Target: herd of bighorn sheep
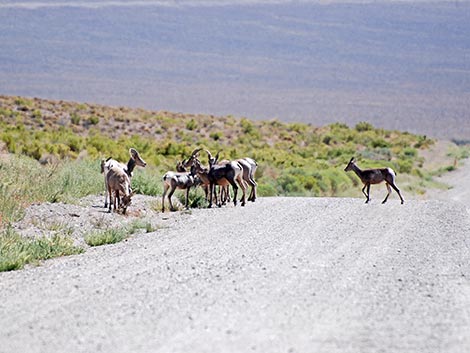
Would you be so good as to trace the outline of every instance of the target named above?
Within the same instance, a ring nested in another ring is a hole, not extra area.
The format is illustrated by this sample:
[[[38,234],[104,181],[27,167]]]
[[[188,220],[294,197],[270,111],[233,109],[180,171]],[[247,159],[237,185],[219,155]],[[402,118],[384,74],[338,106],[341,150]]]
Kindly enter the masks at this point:
[[[219,160],[219,152],[214,158],[209,150],[198,148],[191,153],[190,158],[177,163],[175,171],[168,171],[163,176],[162,212],[165,212],[165,198],[168,197],[171,211],[175,210],[171,198],[176,189],[186,190],[186,200],[185,205],[188,209],[189,192],[192,187],[201,186],[204,190],[210,208],[214,203],[219,206],[231,201],[229,189],[232,185],[233,193],[233,204],[237,206],[237,199],[238,189],[241,189],[242,195],[240,200],[241,206],[245,206],[247,200],[254,202],[256,198],[256,190],[257,184],[254,177],[257,167],[256,160],[249,158],[244,158],[233,160]],[[145,167],[147,163],[143,160],[135,149],[131,148],[129,152],[130,158],[126,165],[110,158],[101,161],[101,171],[104,175],[105,191],[105,200],[104,207],[111,212],[113,207],[115,212],[120,211],[124,214],[131,203],[131,199],[134,194],[131,187],[131,180],[135,166]],[[385,182],[388,193],[382,203],[386,202],[391,192],[391,187],[397,192],[403,205],[404,199],[395,183],[396,173],[390,168],[385,168],[362,170],[356,165],[356,160],[352,157],[344,171],[354,171],[364,184],[362,191],[366,198],[366,203],[370,202],[370,185]],[[199,158],[199,153],[203,150],[207,153],[209,166],[203,166]],[[250,194],[246,196],[248,187],[251,187]],[[219,192],[215,191],[217,185]]]
[[[249,185],[251,190],[248,201],[255,201],[257,184],[254,178],[257,166],[256,161],[250,158],[243,158],[232,161],[226,160],[219,161],[219,152],[214,158],[209,150],[203,150],[208,154],[209,165],[205,168],[199,159],[199,154],[202,148],[199,148],[193,151],[189,159],[177,164],[177,171],[169,171],[163,177],[164,188],[162,199],[162,213],[165,209],[164,203],[166,195],[169,189],[168,198],[170,205],[170,210],[174,209],[172,204],[171,197],[176,189],[186,189],[186,207],[188,207],[188,199],[190,187],[201,185],[205,192],[206,198],[211,208],[214,201],[219,207],[230,200],[229,186],[233,187],[233,201],[235,206],[237,202],[238,187],[242,189],[242,197],[240,201],[243,207],[246,203],[246,190]],[[219,186],[219,202],[217,197],[216,186]],[[186,170],[190,168],[189,172]]]

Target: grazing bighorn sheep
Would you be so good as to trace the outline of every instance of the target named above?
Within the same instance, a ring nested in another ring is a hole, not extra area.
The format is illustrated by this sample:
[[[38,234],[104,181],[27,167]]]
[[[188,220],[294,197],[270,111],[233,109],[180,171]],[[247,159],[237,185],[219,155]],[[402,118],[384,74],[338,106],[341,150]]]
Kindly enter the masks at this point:
[[[133,195],[130,185],[130,178],[128,174],[121,168],[117,166],[112,166],[106,174],[106,179],[107,191],[110,197],[109,212],[111,213],[113,205],[115,213],[119,209],[123,209],[122,210],[125,215],[127,208],[131,203],[131,198]],[[122,195],[122,200],[119,199]],[[118,203],[118,208],[117,207],[116,203]]]
[[[120,168],[131,178],[133,174],[133,171],[136,165],[138,166],[145,167],[147,163],[141,158],[138,152],[133,148],[129,149],[130,158],[126,165],[115,160],[110,157],[110,158],[101,161],[101,171],[104,175],[105,187],[105,203],[104,207],[106,208],[108,205],[108,198],[112,197],[108,194],[107,174],[110,169],[115,166]]]
[[[166,194],[168,190],[170,190],[168,196],[171,211],[175,211],[172,203],[171,198],[176,189],[181,189],[186,190],[186,199],[185,206],[188,210],[189,194],[190,188],[197,185],[200,181],[196,174],[194,167],[191,167],[191,172],[181,172],[167,171],[162,178],[164,185],[162,200],[162,212],[166,211],[165,210],[164,203]]]
[[[353,156],[348,164],[344,170],[347,171],[353,170],[358,176],[360,178],[364,185],[362,189],[363,194],[366,196],[366,203],[370,202],[370,184],[378,184],[385,181],[388,192],[385,198],[382,203],[386,202],[391,192],[392,187],[398,194],[401,200],[401,204],[403,204],[404,200],[401,195],[399,190],[395,183],[396,173],[390,168],[370,169],[366,170],[362,170],[356,165],[356,161]],[[364,191],[367,187],[367,193]]]
[[[237,184],[242,188],[243,196],[242,194],[241,205],[244,206],[246,202],[246,186],[243,179],[243,168],[237,161],[230,161],[223,163],[218,163],[218,152],[215,159],[208,150],[205,150],[208,155],[209,161],[209,168],[203,168],[200,162],[197,158],[193,160],[193,164],[196,168],[195,169],[202,182],[208,181],[210,186],[209,188],[210,192],[209,203],[209,207],[212,207],[212,200],[215,194],[215,201],[218,205],[217,196],[215,192],[215,185],[232,185],[234,192],[234,204],[236,207],[237,201],[237,194],[238,188]]]

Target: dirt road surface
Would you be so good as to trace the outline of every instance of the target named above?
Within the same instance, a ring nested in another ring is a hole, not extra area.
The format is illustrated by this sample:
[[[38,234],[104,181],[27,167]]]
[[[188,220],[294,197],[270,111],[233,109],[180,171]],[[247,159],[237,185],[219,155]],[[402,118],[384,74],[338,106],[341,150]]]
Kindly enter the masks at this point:
[[[384,206],[380,202],[386,189],[382,187],[372,189],[374,199],[367,205],[360,199],[304,198],[263,198],[245,207],[193,210],[181,221],[151,233],[138,235],[122,243],[89,249],[85,254],[51,260],[38,267],[0,274],[0,352],[286,352],[394,352],[453,353],[470,352],[470,218],[467,204],[451,198],[440,200],[409,200],[402,206],[395,195]],[[470,188],[467,167],[466,182],[458,182],[460,188]]]

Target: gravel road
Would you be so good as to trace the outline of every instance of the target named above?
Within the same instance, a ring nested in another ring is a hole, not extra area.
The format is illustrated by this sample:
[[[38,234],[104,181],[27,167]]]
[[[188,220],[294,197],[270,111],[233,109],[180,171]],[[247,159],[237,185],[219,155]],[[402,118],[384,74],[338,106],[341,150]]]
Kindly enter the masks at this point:
[[[194,210],[181,216],[182,220],[151,233],[136,235],[123,243],[88,249],[85,254],[51,260],[38,267],[0,274],[0,352],[325,352],[436,352],[470,352],[470,217],[466,204],[452,200],[409,200],[402,206],[394,195],[385,206],[380,203],[385,187],[372,190],[375,197],[368,206],[360,199],[308,198],[262,198],[244,207]]]

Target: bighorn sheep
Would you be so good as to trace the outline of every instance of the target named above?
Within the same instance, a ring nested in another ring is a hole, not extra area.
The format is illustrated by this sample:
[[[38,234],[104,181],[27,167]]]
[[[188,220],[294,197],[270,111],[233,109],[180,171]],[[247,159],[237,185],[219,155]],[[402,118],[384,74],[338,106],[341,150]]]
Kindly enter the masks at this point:
[[[257,167],[256,161],[247,157],[235,160],[242,166],[243,170],[243,180],[251,187],[251,191],[248,200],[254,202],[256,199],[256,190],[257,184],[254,177]],[[186,168],[192,164],[194,160],[198,158],[199,153],[203,148],[198,148],[193,151],[190,158],[177,163],[177,171],[186,171]],[[225,204],[225,202],[230,201],[229,184],[228,182],[225,186],[220,185],[220,196],[222,204]],[[209,180],[207,179],[205,180],[201,180],[201,185],[204,189],[207,201],[208,199]],[[215,158],[211,156],[209,159],[209,163],[218,159],[218,153]],[[219,164],[228,163],[231,161],[225,160],[224,160],[218,162]]]
[[[235,160],[242,166],[243,170],[243,178],[246,183],[250,186],[251,186],[251,191],[248,200],[254,202],[256,199],[256,190],[257,184],[254,178],[255,173],[257,168],[257,164],[255,160],[247,157],[244,158]]]
[[[111,168],[115,167],[115,166],[120,168],[131,178],[133,174],[133,171],[136,165],[138,166],[145,167],[147,163],[142,159],[136,149],[130,148],[129,150],[130,158],[126,165],[115,160],[111,158],[106,159],[101,161],[101,171],[104,175],[105,187],[105,201],[104,208],[108,207],[108,197],[111,202],[110,197],[111,197],[108,192],[107,178],[107,174]]]
[[[210,192],[209,203],[209,207],[212,207],[212,200],[215,194],[215,201],[217,205],[217,196],[215,193],[215,185],[232,185],[234,192],[234,204],[236,207],[237,201],[237,194],[238,188],[237,184],[242,188],[243,196],[242,194],[241,205],[244,206],[246,202],[246,186],[243,179],[243,167],[236,161],[229,161],[222,163],[218,163],[218,152],[215,159],[208,150],[205,150],[208,155],[209,161],[209,168],[203,168],[200,162],[197,158],[193,160],[193,164],[196,168],[195,169],[202,182],[208,181],[210,186],[209,188]]]
[[[128,174],[121,168],[117,166],[112,166],[106,174],[106,179],[107,191],[110,197],[109,212],[113,211],[112,210],[112,206],[114,207],[114,211],[118,210],[116,203],[118,203],[119,209],[122,209],[124,215],[126,212],[127,208],[131,203],[131,198],[133,195],[130,185],[130,178]],[[122,196],[122,200],[120,200],[120,196]]]
[[[191,167],[191,172],[179,172],[169,171],[164,174],[163,178],[164,187],[162,199],[162,212],[166,211],[165,210],[164,202],[167,191],[170,190],[168,196],[170,206],[170,210],[173,211],[174,209],[171,198],[176,189],[182,189],[186,190],[186,200],[185,207],[188,208],[189,196],[190,187],[195,186],[199,183],[199,179],[196,174],[194,167]]]
[[[346,172],[352,170],[356,173],[361,180],[364,185],[362,189],[363,194],[366,196],[366,203],[370,202],[370,184],[378,184],[385,181],[388,193],[382,203],[385,203],[391,193],[391,188],[393,188],[398,194],[401,200],[401,204],[403,204],[404,200],[401,195],[399,190],[395,183],[396,173],[390,168],[370,169],[366,170],[362,170],[356,165],[356,161],[354,157],[352,157],[345,169]],[[364,191],[367,187],[367,193]]]
[[[195,160],[198,159],[199,153],[202,149],[203,148],[197,148],[192,152],[190,157],[189,159],[185,159],[181,162],[177,162],[177,164],[176,168],[178,172],[187,172],[187,169],[192,167]],[[205,200],[207,201],[209,200],[208,195],[209,197],[209,183],[208,179],[199,179],[199,185],[203,188],[205,195]]]

